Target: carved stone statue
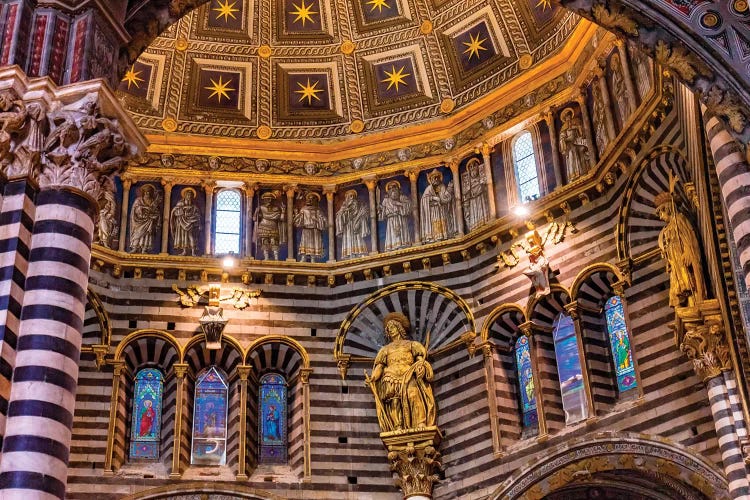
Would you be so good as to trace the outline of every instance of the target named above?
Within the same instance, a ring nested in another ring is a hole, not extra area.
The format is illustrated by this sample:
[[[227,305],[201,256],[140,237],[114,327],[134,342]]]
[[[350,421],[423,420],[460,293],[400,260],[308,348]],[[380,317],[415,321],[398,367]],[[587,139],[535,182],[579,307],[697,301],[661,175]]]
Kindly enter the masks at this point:
[[[372,389],[376,402],[378,420],[382,432],[411,430],[434,426],[436,421],[436,410],[435,401],[430,383],[433,378],[433,370],[426,358],[427,354],[425,346],[416,341],[408,340],[410,325],[408,318],[401,313],[389,313],[384,320],[385,335],[390,339],[390,343],[381,348],[375,359],[371,377],[365,373],[365,383]]]
[[[549,262],[543,253],[544,243],[539,233],[536,230],[526,236],[528,246],[527,251],[529,259],[528,268],[522,272],[531,280],[535,293],[536,297],[550,294],[549,267]]]
[[[370,234],[369,213],[367,206],[359,201],[357,190],[348,190],[345,194],[343,203],[336,215],[336,233],[341,239],[341,257],[344,259],[366,255],[369,251],[364,238]]]
[[[593,117],[594,133],[597,147],[600,154],[603,154],[611,139],[609,135],[607,124],[608,117],[607,115],[608,111],[605,106],[600,86],[596,84],[592,84],[593,106]]]
[[[562,111],[561,115],[562,125],[559,134],[559,148],[565,162],[568,182],[573,181],[581,175],[586,172],[589,161],[589,150],[584,135],[582,121],[576,117],[572,108],[567,108]]]
[[[652,75],[651,63],[648,57],[641,51],[631,47],[630,53],[633,66],[635,70],[635,76],[637,88],[642,99],[647,94],[651,87],[651,73]]]
[[[658,244],[666,263],[666,267],[670,277],[669,305],[673,307],[684,306],[693,306],[706,298],[704,279],[702,271],[700,246],[695,231],[687,217],[676,208],[672,194],[668,192],[657,194],[654,200],[656,208],[656,215],[667,224],[661,231],[658,238]]]
[[[199,254],[198,245],[199,236],[201,228],[201,214],[199,209],[194,203],[196,196],[196,190],[190,187],[185,187],[180,194],[181,198],[172,209],[170,215],[170,229],[172,236],[173,248],[180,255],[192,255],[194,256]]]
[[[386,222],[386,226],[384,246],[384,251],[390,251],[411,246],[413,241],[409,227],[409,216],[411,212],[412,203],[408,196],[404,195],[401,191],[401,186],[398,181],[392,180],[386,184],[386,194],[383,198],[378,209],[378,219]]]
[[[152,253],[154,250],[153,246],[155,233],[161,227],[162,215],[162,200],[161,193],[151,184],[144,184],[139,188],[137,196],[132,206],[130,216],[129,252],[134,253]]]
[[[310,262],[316,262],[317,259],[322,259],[324,254],[323,239],[323,232],[328,226],[328,221],[325,214],[319,205],[320,199],[320,194],[310,191],[305,196],[305,205],[300,209],[295,211],[293,217],[294,226],[302,229],[299,243],[298,252],[300,262],[304,262],[309,256]]]
[[[628,91],[623,72],[619,54],[615,53],[610,60],[610,67],[612,74],[612,81],[613,93],[618,111],[623,124],[634,110],[635,106],[632,100],[633,98]]]
[[[420,203],[421,212],[420,217],[422,241],[428,243],[446,240],[454,237],[457,233],[457,226],[455,218],[453,180],[447,186],[443,184],[443,174],[438,170],[433,170],[427,176],[429,184],[422,195]]]
[[[462,176],[462,189],[464,209],[464,216],[469,232],[488,222],[490,218],[490,214],[487,187],[487,181],[484,170],[484,166],[481,160],[477,158],[471,158],[467,164],[466,170]]]
[[[255,224],[255,238],[256,248],[261,248],[265,260],[269,260],[272,254],[274,260],[279,260],[279,252],[280,244],[286,244],[286,225],[284,216],[285,206],[276,202],[277,198],[277,194],[273,192],[266,192],[261,195],[261,201],[260,205],[256,210],[253,216]]]
[[[100,209],[97,230],[99,244],[107,248],[112,248],[113,239],[119,230],[119,226],[116,215],[117,205],[114,194],[110,189],[103,191],[103,197],[99,202]]]

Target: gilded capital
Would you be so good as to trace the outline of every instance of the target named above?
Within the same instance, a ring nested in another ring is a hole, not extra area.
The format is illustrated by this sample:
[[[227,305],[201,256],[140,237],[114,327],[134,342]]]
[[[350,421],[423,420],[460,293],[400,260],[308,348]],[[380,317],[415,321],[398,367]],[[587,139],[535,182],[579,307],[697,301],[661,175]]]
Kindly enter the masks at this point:
[[[174,371],[175,371],[175,375],[178,379],[182,379],[185,377],[189,365],[185,363],[178,363],[173,365]]]
[[[564,308],[566,312],[574,321],[580,319],[579,305],[577,301],[574,301],[564,305]]]
[[[313,370],[310,368],[301,368],[299,372],[300,380],[301,384],[308,384],[309,382],[309,377]]]
[[[489,143],[485,142],[484,142],[481,147],[481,153],[484,158],[486,158],[490,156],[491,151],[492,147]]]
[[[411,182],[416,182],[419,172],[418,170],[411,169],[404,171],[404,175],[408,177]]]
[[[252,372],[252,366],[246,365],[240,365],[242,366],[237,366],[237,369],[238,375],[241,381],[247,381],[250,373]]]
[[[377,177],[375,176],[368,176],[362,178],[363,183],[365,184],[369,191],[373,191],[375,188],[377,184]]]
[[[121,376],[126,366],[124,361],[111,361],[110,363],[113,367],[113,377],[117,377]]]
[[[436,447],[429,444],[423,445],[415,445],[411,444],[393,450],[389,447],[388,458],[391,470],[397,473],[396,485],[402,490],[404,498],[419,496],[431,498],[433,485],[439,481],[438,473],[441,468],[440,460],[441,456]]]
[[[707,321],[702,323],[685,325],[685,329],[680,348],[693,363],[693,367],[697,375],[705,384],[709,379],[719,376],[724,371],[731,370],[731,365],[728,345],[726,344],[723,324],[718,321]]]

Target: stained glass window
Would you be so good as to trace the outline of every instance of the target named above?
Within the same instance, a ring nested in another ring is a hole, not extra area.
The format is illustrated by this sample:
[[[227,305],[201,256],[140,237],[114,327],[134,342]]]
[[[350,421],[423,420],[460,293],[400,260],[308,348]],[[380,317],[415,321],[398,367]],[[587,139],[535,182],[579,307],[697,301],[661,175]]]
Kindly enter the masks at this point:
[[[241,197],[238,191],[230,189],[226,189],[219,192],[216,199],[215,223],[214,232],[214,246],[216,254],[226,254],[230,253],[239,254],[240,250],[241,203]]]
[[[624,310],[621,298],[616,295],[607,300],[604,309],[606,321],[617,379],[618,391],[622,393],[633,388],[638,387],[633,364],[630,340],[624,316]]]
[[[516,366],[520,388],[520,394],[523,428],[536,427],[538,423],[536,395],[531,362],[529,340],[525,335],[521,335],[516,342],[515,349]]]
[[[513,152],[513,160],[520,197],[522,203],[539,198],[540,194],[540,190],[538,178],[537,165],[533,147],[532,136],[529,131],[524,131],[515,137],[512,148]]]
[[[553,335],[556,361],[562,397],[562,402],[567,424],[575,423],[586,418],[588,413],[582,372],[574,323],[570,316],[560,313],[554,322]]]
[[[228,402],[228,386],[225,376],[215,367],[209,367],[201,373],[197,379],[195,387],[191,464],[200,465],[224,465],[226,460],[227,417]]]
[[[130,459],[158,459],[160,443],[163,384],[163,377],[159,369],[147,368],[137,372],[135,379],[133,399],[132,426],[130,449]]]
[[[263,376],[260,381],[259,406],[260,416],[259,421],[260,453],[259,462],[273,464],[285,464],[287,460],[287,388],[285,379],[278,374],[270,373]]]

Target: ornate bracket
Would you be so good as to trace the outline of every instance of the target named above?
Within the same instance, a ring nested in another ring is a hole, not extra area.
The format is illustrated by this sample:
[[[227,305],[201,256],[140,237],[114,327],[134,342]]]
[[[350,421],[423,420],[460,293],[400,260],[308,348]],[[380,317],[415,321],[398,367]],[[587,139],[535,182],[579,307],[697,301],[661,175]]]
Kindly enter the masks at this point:
[[[694,370],[704,383],[726,371],[731,370],[731,363],[729,349],[726,339],[726,334],[718,300],[710,299],[699,303],[692,307],[675,307],[676,318],[675,323],[675,340],[677,345],[693,363]]]
[[[109,346],[104,344],[97,344],[91,346],[94,353],[96,357],[96,367],[99,372],[106,362],[105,357],[109,351]]]
[[[442,437],[438,427],[433,426],[422,429],[396,433],[381,433],[381,438],[388,452],[388,459],[391,470],[397,473],[396,485],[401,489],[405,499],[416,496],[431,498],[433,485],[440,480],[437,473],[441,470],[440,454],[437,449]]]

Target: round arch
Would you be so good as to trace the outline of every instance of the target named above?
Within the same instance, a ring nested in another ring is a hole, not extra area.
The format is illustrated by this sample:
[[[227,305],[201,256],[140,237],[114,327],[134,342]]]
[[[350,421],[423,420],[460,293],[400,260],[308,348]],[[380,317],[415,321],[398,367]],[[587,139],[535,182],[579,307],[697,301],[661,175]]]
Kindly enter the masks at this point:
[[[186,354],[197,345],[205,341],[205,335],[199,334],[194,336],[185,344],[180,353],[180,363],[186,363]],[[236,351],[240,358],[244,360],[245,356],[245,351],[239,342],[233,337],[224,333],[222,336],[222,344],[226,343]]]
[[[518,324],[521,324],[527,321],[526,313],[522,307],[514,303],[505,303],[497,307],[488,315],[483,324],[481,332],[481,340],[483,343],[489,341],[490,330],[494,322],[506,314],[520,316],[523,320]]]
[[[572,302],[578,299],[581,288],[592,275],[599,273],[612,273],[615,277],[617,281],[623,281],[624,278],[620,270],[615,266],[609,263],[603,262],[599,262],[587,266],[578,273],[570,287],[570,295]]]
[[[182,359],[182,349],[176,338],[166,331],[154,329],[140,329],[132,332],[122,339],[116,348],[113,360],[116,361],[123,361],[122,356],[128,346],[134,342],[140,339],[149,337],[163,340],[172,346],[178,354],[180,359]]]
[[[531,299],[527,304],[525,312],[525,316],[528,320],[533,322],[538,318],[538,310],[543,303],[548,303],[559,312],[563,310],[565,304],[571,301],[571,295],[568,289],[562,285],[558,284],[551,284],[550,289],[550,293],[546,295],[538,295]],[[551,327],[554,320],[554,314],[549,320],[547,325],[537,323],[537,325],[547,326]],[[551,308],[547,313],[552,311]]]
[[[729,500],[728,485],[723,475],[714,465],[685,447],[660,438],[652,439],[642,434],[605,432],[562,444],[546,452],[543,457],[520,468],[488,497],[494,500],[504,499],[513,500],[520,498],[541,498],[582,478],[601,472],[626,470],[635,471],[651,470],[671,479],[675,488],[684,487],[696,490],[709,499]]]
[[[248,346],[243,359],[244,364],[247,364],[252,353],[267,344],[283,344],[290,348],[298,354],[302,361],[302,368],[306,369],[310,369],[310,358],[305,348],[297,341],[291,338],[281,335],[269,335],[258,338]]]
[[[204,494],[208,496],[217,495],[226,495],[227,497],[244,499],[249,500],[284,500],[282,497],[266,491],[253,488],[239,484],[225,483],[221,484],[209,484],[195,481],[197,482],[182,482],[149,489],[141,492],[126,496],[121,500],[157,500],[161,499],[188,500],[197,496]]]

